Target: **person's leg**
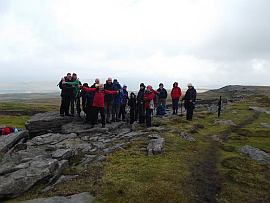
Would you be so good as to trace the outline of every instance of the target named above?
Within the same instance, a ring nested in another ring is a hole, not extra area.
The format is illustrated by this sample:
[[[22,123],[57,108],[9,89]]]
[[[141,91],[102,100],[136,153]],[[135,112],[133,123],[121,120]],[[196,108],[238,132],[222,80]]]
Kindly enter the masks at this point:
[[[146,125],[147,127],[151,127],[151,112],[152,114],[151,109],[146,109]]]
[[[186,114],[187,112],[186,116],[187,120],[191,120],[192,118],[191,119],[192,111],[191,113],[192,109],[190,104],[188,104],[187,106],[187,110]]]
[[[74,108],[75,98],[72,94],[70,97],[70,106],[71,110],[70,108],[71,115],[74,115]]]
[[[100,116],[101,114],[102,123],[102,127],[105,127],[105,115],[104,108],[99,108]]]
[[[117,104],[116,107],[116,121],[121,121],[119,120],[120,114],[120,110],[121,104]]]
[[[65,99],[66,100],[65,103],[65,115],[70,115],[69,110],[70,106],[71,98],[68,94]]]
[[[80,102],[80,97],[77,97],[76,100],[76,106],[77,114],[80,118],[81,109]]]
[[[123,107],[123,111],[122,114],[123,112],[122,116],[122,120],[125,121],[126,119],[126,105],[124,103]]]
[[[98,108],[96,107],[92,107],[91,110],[91,124],[94,125],[97,123],[98,115]]]
[[[65,97],[63,96],[61,96],[61,102],[60,111],[60,115],[63,116],[65,112]]]
[[[116,112],[116,105],[114,104],[112,104],[112,122],[115,122],[115,118],[116,114],[115,116]]]
[[[132,109],[131,107],[130,112],[130,124],[133,124],[135,120],[135,109]]]

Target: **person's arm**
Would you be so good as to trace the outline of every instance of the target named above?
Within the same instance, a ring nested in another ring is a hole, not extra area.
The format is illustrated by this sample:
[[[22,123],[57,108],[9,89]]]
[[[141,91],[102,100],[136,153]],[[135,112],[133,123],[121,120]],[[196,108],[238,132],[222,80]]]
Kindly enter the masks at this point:
[[[167,93],[166,89],[164,89],[165,93],[165,98],[167,98]]]
[[[73,85],[79,85],[79,81],[77,79],[76,81],[70,82],[64,82],[64,84]]]
[[[92,92],[96,90],[96,88],[90,88],[82,86],[78,86],[86,92]]]
[[[119,91],[116,91],[104,90],[104,93],[107,94],[114,95],[118,94]]]

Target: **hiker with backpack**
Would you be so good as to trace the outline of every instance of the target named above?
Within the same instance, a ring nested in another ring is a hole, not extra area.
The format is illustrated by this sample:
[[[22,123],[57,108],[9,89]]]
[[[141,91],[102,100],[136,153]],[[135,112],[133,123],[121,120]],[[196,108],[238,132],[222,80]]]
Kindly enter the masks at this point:
[[[187,90],[185,95],[183,99],[184,101],[184,106],[186,110],[186,119],[189,121],[191,121],[193,116],[193,111],[195,107],[196,98],[197,94],[196,90],[192,84],[190,82],[188,85],[188,90]]]
[[[128,96],[127,87],[128,86],[124,85],[122,91],[123,91],[123,95],[121,99],[121,103],[119,116],[119,120],[125,121],[126,119],[126,107],[128,100]]]
[[[122,88],[120,84],[117,80],[118,79],[114,79],[113,82],[113,89],[117,91],[119,91],[119,95],[118,93],[115,97],[114,95],[112,110],[112,122],[118,122],[120,121],[119,118],[121,103],[122,98],[123,96],[123,92]]]
[[[153,90],[152,86],[148,85],[144,94],[144,99],[146,114],[146,125],[147,127],[151,127],[152,125],[152,116],[154,108],[154,100],[157,93],[155,90]]]
[[[93,128],[96,123],[97,123],[98,115],[99,114],[101,115],[102,123],[102,128],[106,127],[105,126],[105,122],[104,103],[104,98],[106,94],[116,95],[120,92],[118,91],[114,91],[104,90],[104,85],[102,84],[96,84],[96,87],[94,88],[88,88],[83,86],[79,86],[80,88],[86,92],[94,92],[94,95],[92,107],[93,117],[92,121],[91,122]]]
[[[112,109],[114,96],[115,95],[105,94],[105,107],[104,107],[106,119],[106,123],[111,123],[112,118],[111,117],[112,113]],[[105,86],[104,84],[104,89],[107,90],[111,91],[115,90],[112,82],[112,78],[110,76],[107,80]]]
[[[141,83],[140,85],[140,89],[137,95],[137,107],[138,115],[139,123],[141,124],[145,123],[145,110],[144,99],[145,87],[144,83]]]
[[[68,75],[61,79],[61,80],[58,85],[61,90],[61,101],[60,112],[60,116],[70,116],[69,109],[72,97],[74,93],[74,87],[72,87],[72,85],[68,84],[64,84],[67,82],[72,82],[72,78],[71,73],[67,73],[67,74]]]
[[[128,105],[130,109],[130,124],[132,124],[137,120],[136,115],[137,107],[136,100],[136,96],[132,91],[128,100]]]
[[[173,87],[171,91],[172,105],[173,111],[173,115],[177,115],[178,111],[179,104],[179,100],[182,94],[181,91],[180,87],[178,87],[178,83],[176,82],[174,82],[173,85]]]
[[[159,87],[157,90],[158,108],[157,106],[157,115],[165,115],[166,113],[166,106],[167,92],[165,88],[164,90],[164,85],[161,83],[160,82]]]

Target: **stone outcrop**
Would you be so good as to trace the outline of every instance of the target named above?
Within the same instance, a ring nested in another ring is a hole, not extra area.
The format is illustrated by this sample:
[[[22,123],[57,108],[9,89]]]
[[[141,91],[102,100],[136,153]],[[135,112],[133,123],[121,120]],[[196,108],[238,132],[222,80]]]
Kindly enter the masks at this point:
[[[21,132],[13,133],[12,133],[6,136],[0,136],[0,152],[6,152],[19,142],[21,139],[29,137],[28,136],[28,132],[26,131],[19,131]]]
[[[165,141],[164,138],[162,138],[158,136],[156,137],[155,137],[149,141],[149,143],[147,147],[147,151],[148,155],[154,155],[161,154],[163,152],[164,148]]]
[[[246,145],[242,147],[241,147],[239,151],[243,154],[248,155],[250,158],[259,162],[266,163],[270,163],[270,155],[267,153],[257,148],[251,147],[253,146]]]

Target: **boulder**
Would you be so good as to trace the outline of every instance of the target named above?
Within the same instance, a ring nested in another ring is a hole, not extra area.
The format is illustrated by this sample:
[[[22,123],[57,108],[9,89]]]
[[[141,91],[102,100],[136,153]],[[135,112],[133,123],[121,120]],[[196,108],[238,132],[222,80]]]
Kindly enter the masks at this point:
[[[15,133],[12,133],[8,135],[2,136],[0,136],[0,152],[6,152],[19,142],[22,139],[28,137],[28,131],[24,131],[26,130]]]
[[[26,191],[30,188],[36,183],[40,181],[53,175],[54,171],[57,169],[58,165],[58,161],[54,159],[46,158],[40,156],[21,164],[17,166],[17,170],[13,172],[8,173],[4,174],[6,175],[0,176],[0,199],[11,197],[15,197],[21,194]],[[10,167],[15,166],[12,164],[10,164]],[[1,163],[0,168],[2,168],[2,164]],[[6,167],[6,170],[8,170],[8,167]]]
[[[259,162],[266,163],[270,163],[270,155],[267,153],[257,148],[251,147],[253,146],[246,145],[242,147],[238,150],[243,154],[248,155],[250,158]]]
[[[73,155],[74,157],[74,151],[71,149],[58,149],[52,154],[52,158],[60,160],[67,159],[67,160],[71,158]]]
[[[49,133],[35,137],[26,144],[34,146],[47,145],[54,145],[68,139],[72,139],[77,137],[78,136],[74,133],[67,134],[53,133]]]
[[[148,155],[154,155],[161,154],[163,152],[164,148],[165,141],[164,138],[158,137],[160,138],[155,139],[151,139],[147,147],[147,151]]]
[[[30,136],[33,137],[40,135],[45,134],[49,132],[55,132],[53,133],[60,132],[61,132],[61,128],[63,124],[70,123],[73,119],[73,117],[65,116],[66,117],[61,117],[58,112],[48,112],[46,113],[40,113],[35,115],[29,120],[25,123],[25,126],[28,131]]]
[[[23,203],[92,203],[95,198],[87,192],[83,192],[85,193],[76,194],[71,196],[63,197],[65,196],[58,196],[47,198],[42,198],[30,200],[22,202]]]
[[[184,132],[181,132],[180,135],[181,138],[190,142],[192,142],[196,141],[193,137]]]

